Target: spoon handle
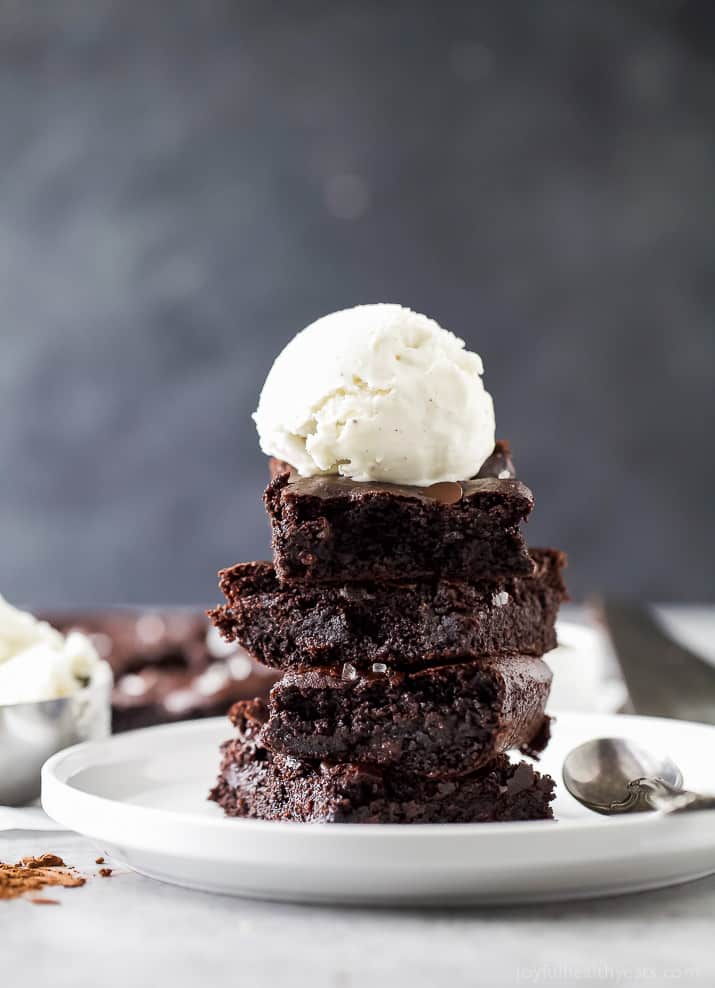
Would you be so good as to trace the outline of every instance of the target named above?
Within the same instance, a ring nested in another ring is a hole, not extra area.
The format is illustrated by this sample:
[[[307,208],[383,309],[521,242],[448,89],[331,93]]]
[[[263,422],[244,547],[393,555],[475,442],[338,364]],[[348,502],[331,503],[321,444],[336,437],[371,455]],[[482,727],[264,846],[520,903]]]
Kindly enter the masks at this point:
[[[703,810],[715,810],[715,797],[684,790],[676,795],[672,795],[656,798],[654,802],[655,808],[661,812],[667,814],[679,813]]]
[[[646,801],[656,810],[666,814],[687,812],[711,809],[715,809],[715,796],[700,794],[692,791],[671,787],[661,779],[638,779],[636,784]]]

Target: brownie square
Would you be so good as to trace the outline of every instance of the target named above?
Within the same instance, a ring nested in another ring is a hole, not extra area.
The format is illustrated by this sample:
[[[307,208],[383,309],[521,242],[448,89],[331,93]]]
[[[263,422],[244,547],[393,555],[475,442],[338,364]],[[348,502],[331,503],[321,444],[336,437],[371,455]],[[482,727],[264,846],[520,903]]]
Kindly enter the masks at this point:
[[[257,735],[258,742],[272,752],[304,759],[369,763],[400,768],[409,773],[440,778],[449,778],[470,774],[509,749],[523,746],[531,752],[549,738],[544,728],[545,710],[551,683],[551,670],[537,657],[504,657],[477,663],[442,666],[412,674],[389,672],[379,663],[375,672],[359,674],[352,665],[338,671],[326,669],[287,673],[272,689],[267,707],[261,709],[256,716],[265,718]],[[230,714],[241,731],[246,717],[241,703]]]
[[[561,574],[566,561],[564,554],[552,549],[532,549],[533,572],[530,576],[506,578],[499,581],[451,582],[433,579],[404,580],[389,584],[356,583],[324,587],[311,584],[280,584],[271,563],[242,563],[220,572],[220,586],[229,604],[210,611],[209,616],[226,641],[239,643],[261,662],[271,667],[288,668],[351,664],[368,672],[375,662],[387,664],[390,669],[409,670],[450,661],[505,654],[542,655],[556,646],[555,623],[559,605],[567,597]]]
[[[292,478],[284,473],[271,482],[263,495],[271,524],[275,569],[282,582],[341,583],[360,581],[394,581],[410,577],[440,576],[452,580],[476,580],[504,575],[528,575],[532,570],[532,562],[519,527],[534,506],[531,492],[519,480],[487,478],[422,488],[385,484],[360,483],[337,477]]]
[[[438,780],[363,764],[329,764],[275,755],[251,741],[232,740],[223,745],[219,779],[208,797],[221,806],[227,816],[282,821],[337,823],[464,823],[548,819],[552,818],[553,780],[547,775],[541,775],[525,762],[512,765],[504,755],[472,775],[452,780]]]

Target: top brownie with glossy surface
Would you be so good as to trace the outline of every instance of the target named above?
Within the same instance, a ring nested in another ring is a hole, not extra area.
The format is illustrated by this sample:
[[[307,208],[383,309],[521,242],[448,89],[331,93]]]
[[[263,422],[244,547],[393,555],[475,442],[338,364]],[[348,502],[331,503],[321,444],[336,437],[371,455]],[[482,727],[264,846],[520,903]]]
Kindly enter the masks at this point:
[[[362,483],[334,476],[302,478],[283,473],[271,482],[263,495],[271,522],[275,569],[280,581],[289,582],[343,583],[370,580],[399,580],[408,572],[412,578],[435,576],[450,580],[474,580],[532,573],[532,564],[519,526],[529,515],[534,504],[530,489],[514,478],[485,477],[459,483],[443,483],[424,488],[375,483]]]

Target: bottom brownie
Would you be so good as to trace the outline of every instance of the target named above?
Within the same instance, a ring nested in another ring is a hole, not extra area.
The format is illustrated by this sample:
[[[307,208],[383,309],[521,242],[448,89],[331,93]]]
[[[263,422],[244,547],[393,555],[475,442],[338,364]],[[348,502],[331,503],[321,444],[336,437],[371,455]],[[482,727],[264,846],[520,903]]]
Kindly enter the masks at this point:
[[[341,823],[465,823],[551,819],[554,782],[548,775],[541,775],[525,762],[512,764],[504,754],[472,775],[446,781],[427,778],[360,764],[313,762],[273,754],[249,740],[232,740],[223,744],[220,777],[209,798],[219,804],[228,816],[278,821]]]

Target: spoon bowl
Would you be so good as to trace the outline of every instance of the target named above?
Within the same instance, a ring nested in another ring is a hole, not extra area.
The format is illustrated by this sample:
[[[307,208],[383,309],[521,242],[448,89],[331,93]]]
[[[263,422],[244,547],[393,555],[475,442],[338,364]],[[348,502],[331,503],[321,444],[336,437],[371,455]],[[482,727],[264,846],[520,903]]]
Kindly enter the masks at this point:
[[[648,797],[655,787],[669,793],[682,791],[683,778],[679,768],[669,757],[655,754],[624,738],[601,738],[586,742],[571,751],[565,759],[562,772],[564,784],[571,795],[589,809],[604,814],[651,811],[656,807]],[[643,780],[647,784],[639,785]]]

